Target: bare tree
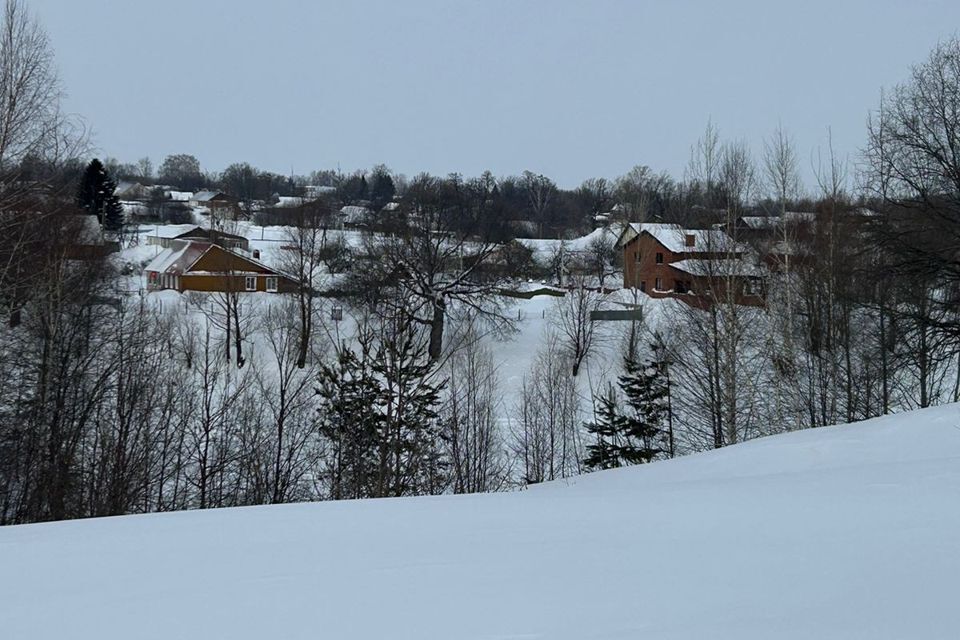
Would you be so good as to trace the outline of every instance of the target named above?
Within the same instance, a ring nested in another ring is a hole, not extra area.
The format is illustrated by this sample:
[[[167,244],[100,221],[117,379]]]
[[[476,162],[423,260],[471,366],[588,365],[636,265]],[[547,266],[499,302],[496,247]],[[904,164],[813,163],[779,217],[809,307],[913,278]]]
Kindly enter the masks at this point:
[[[442,415],[446,431],[445,443],[448,449],[454,493],[466,493],[496,491],[504,486],[509,476],[509,466],[499,425],[500,405],[499,394],[500,390],[496,367],[489,349],[483,346],[476,331],[468,331],[463,340],[464,346],[454,352],[448,363],[448,375],[447,396]]]
[[[557,193],[557,187],[550,179],[542,175],[533,173],[525,170],[522,176],[521,183],[527,194],[528,203],[533,219],[539,226],[539,237],[544,237],[544,226],[549,220],[549,212]]]
[[[457,175],[442,181],[422,174],[410,186],[401,205],[406,222],[393,237],[369,237],[366,249],[366,261],[354,287],[370,291],[384,291],[381,302],[402,302],[402,312],[409,313],[412,320],[429,328],[429,357],[435,361],[441,357],[447,315],[452,312],[475,314],[501,330],[508,330],[512,325],[511,319],[502,313],[504,302],[498,292],[503,276],[491,276],[483,267],[490,261],[500,245],[483,232],[484,215],[490,205],[485,192],[463,182]]]
[[[602,294],[587,287],[584,276],[576,276],[572,278],[573,284],[562,298],[558,299],[554,307],[554,323],[558,331],[564,338],[563,345],[571,364],[572,376],[577,377],[581,367],[591,354],[597,334],[596,325],[591,317],[592,313],[599,309],[602,299]]]
[[[550,331],[545,336],[533,363],[524,377],[519,405],[516,409],[516,420],[513,424],[512,445],[515,458],[522,462],[523,472],[521,480],[526,483],[536,483],[578,474],[582,471],[581,462],[583,455],[580,433],[581,408],[575,380],[570,374],[571,364],[562,346],[560,335]]]
[[[59,106],[61,91],[53,60],[53,54],[46,32],[29,12],[24,0],[5,0],[0,27],[0,172],[5,171],[9,162],[14,162],[43,145],[57,131],[60,119]]]
[[[291,249],[286,251],[281,267],[295,279],[297,284],[292,294],[297,304],[296,312],[299,319],[299,337],[296,363],[302,369],[306,364],[314,329],[316,293],[327,255],[327,235],[329,220],[329,209],[323,201],[311,201],[297,207],[294,213],[293,226],[287,228],[287,240]]]

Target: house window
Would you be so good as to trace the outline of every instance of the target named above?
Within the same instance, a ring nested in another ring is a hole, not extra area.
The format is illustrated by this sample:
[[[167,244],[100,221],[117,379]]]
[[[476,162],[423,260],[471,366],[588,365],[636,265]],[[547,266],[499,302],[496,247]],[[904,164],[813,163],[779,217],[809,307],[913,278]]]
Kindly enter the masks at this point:
[[[635,253],[635,261],[638,263],[640,263],[642,254],[641,253],[638,249]]]
[[[256,291],[256,280],[257,280],[256,276],[245,276],[245,289],[248,291]]]
[[[683,294],[687,292],[687,288],[684,281],[676,280],[674,288],[677,294]]]
[[[663,253],[658,252],[657,254],[656,252],[656,263],[658,264],[662,264],[664,260],[663,259]]]
[[[660,277],[655,278],[655,290],[660,291],[662,290],[662,281]]]
[[[278,289],[278,276],[267,276],[265,280],[266,282],[266,291],[271,292],[276,292]]]
[[[640,291],[642,292],[646,292],[646,283],[645,281],[641,281],[640,284]]]

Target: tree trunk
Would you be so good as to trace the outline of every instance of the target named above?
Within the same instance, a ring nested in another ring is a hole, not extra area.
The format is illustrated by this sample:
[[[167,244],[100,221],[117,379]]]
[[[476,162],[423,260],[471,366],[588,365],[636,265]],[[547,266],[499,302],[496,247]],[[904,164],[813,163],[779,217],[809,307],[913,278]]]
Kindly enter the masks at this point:
[[[430,327],[429,356],[432,361],[438,361],[442,353],[444,325],[445,321],[445,302],[440,298],[436,298],[433,303],[433,314]]]

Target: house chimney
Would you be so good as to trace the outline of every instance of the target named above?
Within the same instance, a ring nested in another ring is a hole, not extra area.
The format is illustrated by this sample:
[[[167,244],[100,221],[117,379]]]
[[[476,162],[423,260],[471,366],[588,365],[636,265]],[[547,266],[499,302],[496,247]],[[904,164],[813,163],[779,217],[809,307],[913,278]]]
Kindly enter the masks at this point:
[[[688,233],[685,236],[685,247],[695,247],[695,235]]]

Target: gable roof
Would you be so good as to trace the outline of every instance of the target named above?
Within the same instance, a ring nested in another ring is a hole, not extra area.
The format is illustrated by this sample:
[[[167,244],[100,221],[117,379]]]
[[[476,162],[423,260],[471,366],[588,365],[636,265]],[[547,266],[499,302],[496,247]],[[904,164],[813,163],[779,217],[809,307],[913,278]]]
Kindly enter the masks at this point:
[[[733,251],[742,252],[747,249],[741,244],[737,243],[724,232],[718,229],[685,229],[680,224],[662,223],[630,223],[620,237],[620,245],[622,246],[637,236],[645,233],[650,235],[659,243],[673,253],[705,253],[725,251]],[[687,245],[687,236],[693,236],[693,246]]]
[[[156,256],[143,270],[148,271],[155,271],[160,273],[177,274],[182,274],[190,272],[191,268],[198,263],[203,256],[212,251],[219,251],[227,254],[243,262],[260,268],[272,275],[280,276],[292,281],[297,281],[290,276],[254,258],[206,241],[184,240],[176,242],[175,246],[168,248]],[[242,275],[244,271],[232,270],[231,274]]]
[[[215,200],[228,200],[232,201],[234,198],[223,192],[219,191],[199,191],[194,194],[191,200],[197,202],[207,202]]]
[[[145,267],[144,271],[154,271],[160,273],[182,273],[195,263],[212,245],[204,243],[186,242],[181,245],[169,248],[161,252]]]
[[[230,233],[218,230],[206,228],[199,226],[195,227],[173,237],[177,239],[194,238],[214,239],[217,238],[227,238],[247,241],[245,236]]]

